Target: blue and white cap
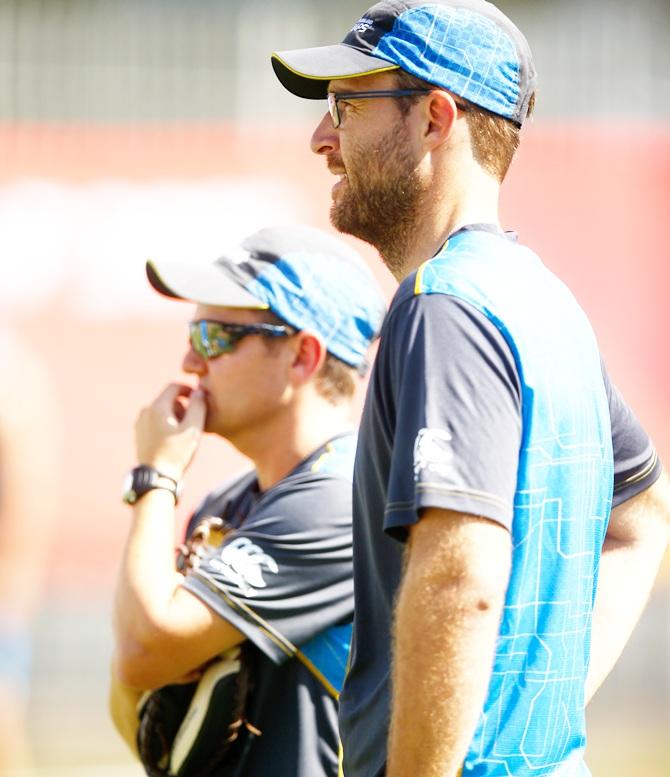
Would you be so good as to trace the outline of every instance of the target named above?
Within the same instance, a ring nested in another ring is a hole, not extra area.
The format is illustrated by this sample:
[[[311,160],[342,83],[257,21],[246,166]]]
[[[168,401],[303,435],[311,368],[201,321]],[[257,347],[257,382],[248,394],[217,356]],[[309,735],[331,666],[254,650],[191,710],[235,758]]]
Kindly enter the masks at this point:
[[[400,69],[459,96],[485,109],[521,125],[528,113],[530,99],[535,90],[536,74],[529,45],[521,32],[496,6],[485,0],[382,0],[367,11],[356,23],[340,44],[272,53],[272,64],[276,74],[286,89],[298,96],[310,99],[326,99],[329,81]]]
[[[245,239],[239,247],[209,265],[148,261],[146,267],[147,277],[154,288],[163,295],[201,304],[235,308],[269,310],[296,329],[313,331],[322,337],[330,353],[351,366],[365,370],[368,347],[379,333],[386,309],[382,294],[369,268],[356,252],[340,239],[322,230],[303,226],[265,228]]]

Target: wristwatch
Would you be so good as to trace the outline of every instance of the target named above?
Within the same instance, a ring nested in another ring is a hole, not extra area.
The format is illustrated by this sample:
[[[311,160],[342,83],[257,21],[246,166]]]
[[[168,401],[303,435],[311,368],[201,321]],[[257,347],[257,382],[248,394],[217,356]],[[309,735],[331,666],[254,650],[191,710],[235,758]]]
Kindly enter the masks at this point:
[[[148,465],[139,465],[131,470],[125,478],[122,499],[127,504],[134,505],[143,496],[150,491],[156,489],[163,489],[168,491],[173,495],[175,504],[177,504],[182,490],[182,481],[177,481]]]

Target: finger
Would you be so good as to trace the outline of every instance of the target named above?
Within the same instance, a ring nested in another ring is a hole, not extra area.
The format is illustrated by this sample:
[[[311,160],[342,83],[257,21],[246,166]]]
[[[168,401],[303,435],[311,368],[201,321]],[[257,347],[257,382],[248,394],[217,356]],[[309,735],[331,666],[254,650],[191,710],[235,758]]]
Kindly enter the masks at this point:
[[[178,396],[174,402],[174,414],[177,420],[180,422],[182,421],[185,415],[188,404],[188,399],[183,396]]]
[[[204,427],[206,412],[207,409],[203,391],[198,389],[192,392],[190,396],[190,400],[182,422],[185,425],[190,425],[200,429]]]
[[[153,406],[161,411],[164,415],[177,416],[178,414],[177,405],[180,397],[189,397],[192,391],[192,387],[185,384],[169,383],[156,398],[153,403]]]

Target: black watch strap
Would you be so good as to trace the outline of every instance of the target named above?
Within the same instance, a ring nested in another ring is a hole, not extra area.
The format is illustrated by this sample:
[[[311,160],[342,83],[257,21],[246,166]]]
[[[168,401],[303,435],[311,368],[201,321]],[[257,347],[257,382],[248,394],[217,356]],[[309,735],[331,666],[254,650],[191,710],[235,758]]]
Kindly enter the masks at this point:
[[[177,481],[149,465],[139,465],[131,470],[126,479],[122,499],[127,504],[133,505],[143,496],[150,491],[156,489],[161,489],[169,491],[173,495],[175,506],[178,502],[183,482]]]

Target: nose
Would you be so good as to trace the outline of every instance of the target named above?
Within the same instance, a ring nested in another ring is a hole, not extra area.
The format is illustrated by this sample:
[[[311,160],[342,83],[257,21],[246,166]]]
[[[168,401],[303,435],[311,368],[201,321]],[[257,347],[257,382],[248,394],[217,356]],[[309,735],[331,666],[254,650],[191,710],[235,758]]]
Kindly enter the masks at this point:
[[[182,365],[182,369],[185,373],[197,375],[199,377],[204,376],[207,371],[207,361],[201,356],[190,346],[183,357]]]
[[[310,145],[313,153],[327,155],[339,150],[339,137],[338,130],[333,127],[332,119],[329,112],[326,112],[319,124],[317,126],[312,136]]]

